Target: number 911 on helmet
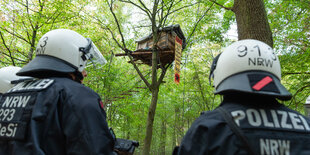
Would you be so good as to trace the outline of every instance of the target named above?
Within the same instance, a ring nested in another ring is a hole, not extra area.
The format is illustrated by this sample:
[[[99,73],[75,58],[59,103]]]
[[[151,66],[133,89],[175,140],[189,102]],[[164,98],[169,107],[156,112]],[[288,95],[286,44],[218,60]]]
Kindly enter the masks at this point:
[[[281,69],[279,60],[276,54],[274,53],[272,48],[263,42],[257,40],[249,39],[237,41],[226,48],[221,54],[214,58],[210,71],[210,75],[213,79],[213,83],[215,88],[215,94],[221,94],[234,93],[238,92],[264,95],[267,96],[272,96],[282,100],[287,100],[291,98],[291,95],[286,89],[280,82],[281,78]]]

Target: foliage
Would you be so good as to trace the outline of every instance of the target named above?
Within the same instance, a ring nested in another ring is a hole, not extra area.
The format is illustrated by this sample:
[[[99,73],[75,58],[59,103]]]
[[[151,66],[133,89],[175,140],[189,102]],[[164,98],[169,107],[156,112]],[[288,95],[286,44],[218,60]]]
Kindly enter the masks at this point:
[[[1,45],[0,43],[1,55],[1,66],[10,64],[19,66],[26,63],[32,59],[37,41],[38,41],[39,37],[51,29],[65,27],[69,26],[62,23],[65,21],[73,21],[76,16],[82,8],[81,7],[77,7],[72,3],[75,1],[64,1],[60,0],[54,1],[26,1],[20,0],[12,1],[6,0],[0,2],[0,16],[1,20],[0,27]]]
[[[61,28],[72,29],[93,40],[96,45],[102,52],[108,62],[105,66],[88,67],[88,76],[83,83],[94,90],[101,96],[105,106],[109,125],[114,128],[117,137],[139,140],[142,148],[145,135],[146,119],[151,98],[150,92],[136,72],[132,65],[128,63],[129,59],[124,57],[115,57],[114,54],[122,52],[113,37],[121,43],[121,37],[113,16],[110,12],[107,1],[74,0],[66,1],[62,0],[46,1],[39,1],[5,0],[0,2],[0,36],[0,67],[11,65],[22,66],[33,58],[34,51],[37,41],[43,34],[52,29]],[[173,80],[174,76],[173,66],[168,68],[164,82],[160,87],[158,103],[155,117],[151,153],[161,155],[164,147],[166,154],[171,154],[173,147],[178,144],[191,124],[199,115],[202,111],[214,109],[221,102],[221,96],[213,96],[213,89],[209,82],[209,69],[213,58],[227,45],[235,40],[225,36],[235,22],[234,12],[222,8],[209,1],[201,1],[183,0],[173,4],[175,9],[185,6],[181,11],[173,12],[166,21],[164,26],[179,23],[188,41],[187,48],[182,52],[181,81],[179,85],[175,84]],[[279,56],[282,68],[282,82],[294,96],[292,100],[284,103],[291,108],[303,112],[303,105],[306,99],[310,94],[310,51],[309,47],[310,29],[309,0],[295,1],[277,0],[269,1],[265,0],[265,5],[273,34],[275,49]],[[120,28],[124,35],[126,47],[131,50],[135,50],[136,45],[135,40],[139,39],[152,31],[146,15],[142,15],[134,6],[118,1],[113,6],[114,13],[119,20]],[[150,79],[151,69],[147,66],[139,65],[139,69],[146,78]],[[230,0],[216,1],[226,7],[231,7],[234,2]],[[165,0],[166,4],[171,4],[172,0]],[[142,153],[139,148],[137,154]],[[154,1],[144,1],[149,3]]]
[[[269,18],[274,38],[276,52],[280,55],[280,59],[282,67],[282,80],[285,85],[293,95],[293,99],[289,102],[285,103],[292,108],[297,110],[303,112],[303,105],[306,99],[310,94],[310,60],[310,44],[309,40],[310,36],[310,10],[310,2],[305,0],[297,1],[281,1],[277,0],[275,1],[266,3],[269,15]]]

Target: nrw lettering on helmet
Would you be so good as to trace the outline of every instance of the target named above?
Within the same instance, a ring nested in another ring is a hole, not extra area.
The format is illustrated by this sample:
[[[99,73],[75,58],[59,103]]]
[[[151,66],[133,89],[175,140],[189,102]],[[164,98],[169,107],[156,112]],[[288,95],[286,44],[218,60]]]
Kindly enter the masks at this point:
[[[264,54],[268,54],[270,55],[270,59],[266,58],[262,58],[262,53],[261,49],[259,45],[254,45],[253,47],[249,47],[245,45],[241,45],[237,47],[237,53],[239,57],[243,57],[247,56],[248,53],[253,52],[255,53],[256,51],[258,57],[248,57],[248,63],[249,67],[251,65],[257,66],[255,65],[262,66],[271,67],[271,69],[273,65],[273,61],[276,61],[277,59],[277,58],[273,51],[269,46],[267,49],[268,50],[263,50]]]
[[[47,36],[43,38],[42,39],[42,40],[39,44],[36,50],[36,54],[38,55],[46,53],[45,52],[46,47],[48,38]]]

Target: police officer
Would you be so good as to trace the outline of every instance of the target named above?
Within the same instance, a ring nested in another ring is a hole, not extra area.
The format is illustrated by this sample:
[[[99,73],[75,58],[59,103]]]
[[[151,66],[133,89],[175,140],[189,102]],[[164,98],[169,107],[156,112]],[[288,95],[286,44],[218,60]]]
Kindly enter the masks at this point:
[[[310,96],[308,96],[304,105],[304,108],[306,116],[310,118]]]
[[[19,83],[8,92],[4,94],[0,102],[0,154],[48,154],[52,155],[79,154],[112,154],[114,145],[114,141],[108,127],[106,119],[106,115],[99,95],[89,88],[81,84],[83,77],[82,73],[88,61],[97,62],[102,64],[106,61],[91,40],[82,36],[74,31],[65,29],[57,29],[49,32],[42,36],[38,43],[36,50],[36,57],[19,71],[16,75],[34,77],[34,80],[29,80]]]
[[[185,135],[179,148],[174,149],[174,154],[193,154],[197,155],[208,154],[216,155],[233,154],[264,154],[275,155],[310,154],[310,120],[297,112],[286,107],[276,100],[289,100],[291,95],[280,82],[281,76],[281,70],[278,57],[274,54],[272,48],[260,41],[249,39],[235,42],[226,48],[223,53],[216,57],[211,68],[211,75],[215,89],[215,94],[223,95],[223,100],[219,107],[212,111],[204,112],[201,115],[192,125]]]
[[[16,75],[16,73],[22,68],[18,67],[12,66],[6,66],[8,67],[4,67],[0,69],[0,95],[1,95],[6,92],[11,88],[14,86],[14,81],[16,81],[20,79],[22,79],[23,78]]]

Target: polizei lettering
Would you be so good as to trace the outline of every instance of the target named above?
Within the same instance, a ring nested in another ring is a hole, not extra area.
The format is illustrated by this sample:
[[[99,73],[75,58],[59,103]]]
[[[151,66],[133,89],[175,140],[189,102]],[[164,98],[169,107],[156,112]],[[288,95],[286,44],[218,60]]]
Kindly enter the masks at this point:
[[[291,112],[284,111],[278,110],[252,109],[251,108],[244,111],[245,110],[240,110],[232,111],[231,114],[233,117],[235,121],[238,126],[241,126],[240,121],[245,120],[246,120],[249,125],[253,127],[266,127],[270,128],[287,129],[297,130],[304,131],[310,131],[310,129],[309,125],[305,119],[302,115]]]
[[[260,139],[260,151],[261,155],[290,155],[290,142],[289,140],[271,139]]]
[[[39,79],[41,80],[26,81],[19,83],[14,87],[9,90],[8,92],[12,92],[28,90],[39,90],[44,89],[51,85],[54,81],[55,80],[49,79]]]
[[[273,64],[273,61],[272,60],[258,57],[259,58],[248,58],[248,65],[251,66],[264,66],[272,68]]]

